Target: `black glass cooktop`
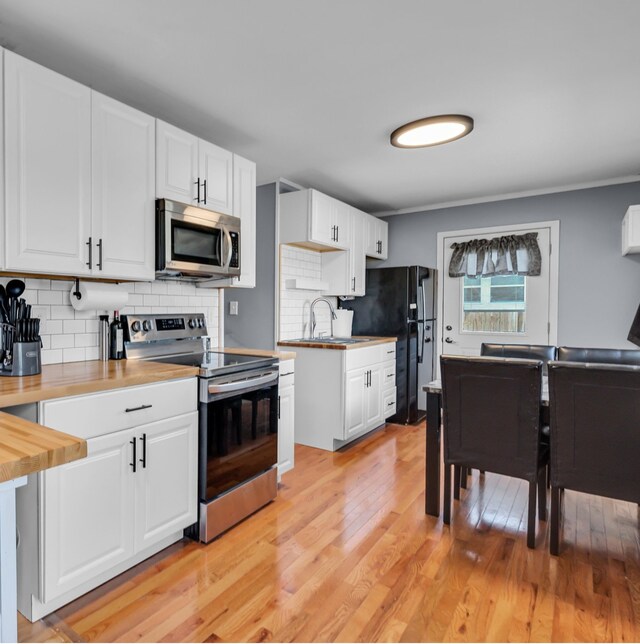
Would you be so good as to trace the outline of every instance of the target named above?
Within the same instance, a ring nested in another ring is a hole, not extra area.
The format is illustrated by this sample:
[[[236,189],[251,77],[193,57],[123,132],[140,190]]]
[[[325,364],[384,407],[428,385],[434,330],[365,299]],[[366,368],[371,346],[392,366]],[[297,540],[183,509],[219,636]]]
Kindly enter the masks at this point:
[[[277,359],[273,358],[250,355],[244,355],[216,352],[213,351],[196,354],[189,354],[152,358],[152,361],[198,367],[201,369],[201,375],[214,375],[270,366],[277,363]]]

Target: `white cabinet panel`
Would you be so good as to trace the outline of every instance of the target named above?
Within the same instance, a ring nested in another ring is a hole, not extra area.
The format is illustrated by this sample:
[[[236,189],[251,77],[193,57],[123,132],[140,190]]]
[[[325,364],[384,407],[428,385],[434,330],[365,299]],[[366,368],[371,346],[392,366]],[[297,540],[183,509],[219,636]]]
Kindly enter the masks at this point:
[[[241,219],[241,238],[240,258],[241,274],[239,278],[232,278],[231,286],[236,287],[253,288],[256,284],[256,167],[255,163],[234,154],[233,163],[233,215]]]
[[[367,407],[367,371],[359,368],[346,373],[345,382],[345,412],[344,435],[342,438],[346,439],[354,435],[361,433],[365,428],[367,423],[366,419]]]
[[[128,430],[88,441],[88,454],[86,458],[45,471],[42,475],[43,491],[41,502],[43,517],[42,525],[43,571],[43,601],[49,601],[132,556],[134,551],[134,475],[131,464],[133,456],[133,430]]]
[[[366,251],[366,256],[378,259],[388,259],[388,223],[373,216],[367,215],[366,224],[366,234],[367,238]]]
[[[141,427],[136,430],[138,441],[138,471],[136,475],[136,507],[135,511],[136,527],[135,550],[139,551],[197,521],[197,446],[198,418],[197,412],[184,415]]]
[[[4,178],[5,178],[4,167],[4,101],[0,101],[0,233],[3,234],[3,238],[0,242],[0,270],[4,268],[5,264],[5,257],[6,235],[4,234],[5,228],[5,197]],[[0,48],[0,88],[4,88],[4,50]]]
[[[280,475],[294,468],[294,437],[295,415],[295,390],[293,382],[293,375],[280,379],[279,405],[278,446],[278,474]]]
[[[91,89],[10,52],[5,52],[5,125],[6,229],[7,239],[5,268],[23,271],[80,275],[89,274],[87,243],[91,234]]]
[[[189,204],[197,203],[198,195],[198,138],[165,122],[157,120],[156,125],[156,140],[157,144],[156,153],[156,197],[165,198]]]
[[[95,246],[93,274],[103,277],[152,280],[155,274],[154,238],[155,234],[155,119],[115,100],[94,92],[92,99],[92,235]]]
[[[376,365],[369,368],[369,382],[366,395],[365,423],[367,427],[375,427],[383,422],[382,401],[382,390],[381,386],[382,374],[382,369],[380,365]]]
[[[233,154],[226,150],[212,143],[200,139],[198,143],[199,155],[199,170],[198,175],[201,182],[201,199],[200,206],[220,213],[232,215],[233,206]]]

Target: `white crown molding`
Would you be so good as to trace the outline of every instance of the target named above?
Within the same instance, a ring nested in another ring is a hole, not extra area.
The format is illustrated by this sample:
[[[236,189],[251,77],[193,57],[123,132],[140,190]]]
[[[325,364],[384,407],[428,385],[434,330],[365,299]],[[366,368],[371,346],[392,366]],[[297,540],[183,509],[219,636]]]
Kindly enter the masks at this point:
[[[378,217],[384,217],[422,212],[427,211],[469,205],[513,199],[578,190],[635,182],[640,182],[640,175],[631,175],[615,178],[551,188],[544,188],[532,190],[479,197],[475,198],[431,204],[394,210],[375,212],[372,214]]]

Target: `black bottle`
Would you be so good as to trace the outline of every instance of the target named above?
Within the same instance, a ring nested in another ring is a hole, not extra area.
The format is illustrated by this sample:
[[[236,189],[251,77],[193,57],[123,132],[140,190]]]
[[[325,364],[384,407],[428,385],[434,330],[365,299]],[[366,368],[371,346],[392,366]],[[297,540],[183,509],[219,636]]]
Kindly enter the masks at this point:
[[[124,349],[123,326],[119,316],[119,311],[114,311],[114,318],[110,325],[110,346],[109,357],[113,360],[119,360],[124,358]]]

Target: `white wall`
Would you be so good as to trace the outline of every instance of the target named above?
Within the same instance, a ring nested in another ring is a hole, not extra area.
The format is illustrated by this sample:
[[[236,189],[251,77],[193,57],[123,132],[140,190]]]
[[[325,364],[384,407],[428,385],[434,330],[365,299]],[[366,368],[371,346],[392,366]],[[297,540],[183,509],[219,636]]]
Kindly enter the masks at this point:
[[[108,313],[111,317],[114,311],[75,311],[70,304],[70,292],[74,281],[25,278],[19,278],[26,282],[26,290],[22,297],[32,306],[32,317],[41,318],[42,354],[43,364],[92,360],[98,359],[98,315]],[[200,289],[193,284],[161,281],[152,282],[122,283],[130,292],[128,306],[121,310],[120,314],[165,313],[169,312],[184,313],[204,313],[207,319],[208,331],[214,347],[218,342],[218,289]],[[12,277],[3,277],[0,282],[5,285]]]
[[[322,275],[321,262],[321,253],[286,245],[281,245],[280,272],[280,340],[288,340],[309,337],[310,333],[309,323],[311,302],[318,297],[322,296],[321,292],[293,289],[287,289],[285,281],[292,278],[301,277],[320,280]],[[323,333],[329,334],[331,330],[331,322],[329,308],[326,304],[318,304],[316,308],[316,334]],[[336,307],[337,299],[329,296],[328,300]]]

